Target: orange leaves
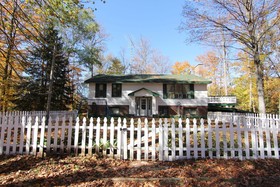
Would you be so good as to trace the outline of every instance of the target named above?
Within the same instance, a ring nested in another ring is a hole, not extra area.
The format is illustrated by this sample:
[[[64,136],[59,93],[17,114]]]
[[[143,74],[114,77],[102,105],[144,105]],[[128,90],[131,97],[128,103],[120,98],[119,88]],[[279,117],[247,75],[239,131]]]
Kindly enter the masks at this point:
[[[193,68],[188,61],[184,61],[186,62],[176,62],[172,67],[171,73],[174,74],[179,74],[190,73]]]

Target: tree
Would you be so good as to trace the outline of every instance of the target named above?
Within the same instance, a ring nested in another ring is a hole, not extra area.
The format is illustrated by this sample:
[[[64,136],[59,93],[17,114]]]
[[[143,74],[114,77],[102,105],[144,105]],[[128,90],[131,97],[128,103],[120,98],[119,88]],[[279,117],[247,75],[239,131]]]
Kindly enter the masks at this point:
[[[184,61],[186,62],[175,62],[175,63],[172,67],[171,73],[174,74],[180,74],[191,73],[191,72],[193,68],[188,61]]]
[[[23,18],[24,16],[22,12],[23,9],[29,11],[25,3],[20,2],[16,0],[9,1],[3,0],[5,1],[0,2],[0,15],[1,19],[0,24],[0,42],[1,44],[0,51],[0,110],[4,111],[10,110],[14,106],[12,100],[14,99],[13,95],[16,91],[15,89],[16,85],[20,82],[22,75],[23,71],[28,64],[25,59],[27,52],[22,46],[31,46],[26,39],[31,37],[30,30],[30,26]]]
[[[126,66],[122,65],[121,61],[117,58],[116,57],[112,57],[110,61],[112,62],[112,63],[107,72],[107,74],[116,74],[120,75],[124,74],[125,71],[125,67]]]
[[[160,52],[152,48],[151,44],[148,40],[141,37],[139,41],[137,42],[136,42],[130,38],[131,50],[131,54],[130,73],[148,74],[151,73],[165,73],[168,71],[169,67],[169,59],[161,54],[160,53]]]
[[[29,68],[27,68],[26,73],[28,73],[28,76],[19,88],[22,89],[19,96],[18,102],[17,109],[24,110],[46,110],[47,106],[48,94],[52,94],[51,95],[52,100],[50,101],[52,110],[66,110],[73,101],[73,92],[70,77],[69,62],[63,50],[63,46],[62,39],[58,36],[58,32],[51,26],[46,29],[45,34],[45,39],[46,43],[42,45],[37,49],[34,50],[30,59],[31,64]],[[49,85],[52,84],[52,90],[53,91],[49,92]],[[53,73],[53,76],[50,74]]]
[[[264,47],[269,36],[274,28],[278,27],[280,20],[279,10],[280,6],[280,0],[274,0],[269,1],[261,0],[246,0],[242,1],[236,0],[204,0],[202,1],[195,1],[191,2],[189,1],[185,4],[183,14],[185,20],[182,25],[181,29],[188,32],[189,36],[188,41],[195,42],[199,42],[208,41],[210,37],[211,39],[215,38],[219,40],[223,36],[216,36],[222,32],[218,32],[222,30],[226,37],[236,44],[231,47],[237,47],[241,44],[241,49],[250,55],[255,65],[255,74],[257,79],[258,101],[259,104],[258,109],[260,113],[265,113],[264,88],[264,83],[263,62],[260,57],[265,53]]]
[[[202,77],[209,78],[212,82],[208,87],[208,93],[211,95],[215,95],[215,96],[227,94],[226,93],[225,89],[223,89],[226,85],[222,84],[223,74],[223,70],[222,65],[223,59],[219,58],[216,52],[212,51],[209,51],[205,53],[205,54],[197,56],[196,61],[202,65],[198,67],[198,74],[202,76]]]

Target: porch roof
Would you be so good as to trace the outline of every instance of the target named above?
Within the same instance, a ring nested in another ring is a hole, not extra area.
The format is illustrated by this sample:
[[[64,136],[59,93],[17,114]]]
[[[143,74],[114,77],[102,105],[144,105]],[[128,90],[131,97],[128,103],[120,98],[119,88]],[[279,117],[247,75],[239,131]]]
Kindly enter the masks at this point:
[[[140,91],[144,90],[150,94],[155,97],[159,97],[159,94],[150,90],[146,88],[142,88],[140,89],[139,89],[135,91],[128,94],[128,96],[134,96],[134,94]]]
[[[112,75],[98,74],[89,79],[86,80],[85,83],[171,83],[192,84],[210,84],[211,82],[210,80],[202,77],[190,74],[179,75],[167,74],[144,74],[124,75]]]

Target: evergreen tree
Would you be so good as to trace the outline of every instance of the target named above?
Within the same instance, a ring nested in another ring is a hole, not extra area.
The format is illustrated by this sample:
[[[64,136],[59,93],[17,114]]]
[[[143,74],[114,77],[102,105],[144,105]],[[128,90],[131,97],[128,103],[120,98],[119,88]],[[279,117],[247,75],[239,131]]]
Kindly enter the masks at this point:
[[[53,75],[53,86],[52,91],[51,110],[67,110],[69,106],[73,101],[73,92],[71,80],[69,74],[70,73],[69,66],[69,60],[65,56],[63,49],[63,43],[57,32],[53,26],[49,26],[45,31],[45,43],[38,48],[32,51],[32,55],[29,59],[30,61],[30,65],[26,72],[27,76],[25,80],[20,86],[21,91],[16,102],[17,104],[17,109],[22,110],[46,110],[48,90],[48,87],[50,83],[50,76],[54,45],[56,49],[55,56],[55,61]]]

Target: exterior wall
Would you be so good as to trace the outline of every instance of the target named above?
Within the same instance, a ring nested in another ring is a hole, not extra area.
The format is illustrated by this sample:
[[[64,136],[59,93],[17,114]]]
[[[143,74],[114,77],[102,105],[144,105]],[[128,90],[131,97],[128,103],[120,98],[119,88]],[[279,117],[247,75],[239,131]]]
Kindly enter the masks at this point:
[[[207,95],[207,84],[199,85],[194,85],[195,95],[195,99],[163,99],[163,83],[122,83],[122,97],[111,97],[112,93],[112,84],[107,82],[107,93],[106,98],[97,98],[100,99],[106,99],[108,107],[115,106],[129,106],[128,109],[126,108],[123,113],[126,113],[128,110],[128,114],[133,115],[136,113],[136,108],[135,97],[152,97],[152,115],[159,115],[159,106],[170,106],[170,115],[177,115],[178,107],[185,108],[198,108],[199,113],[203,114],[204,109],[200,108],[207,108],[208,104]],[[89,99],[95,99],[95,83],[89,83]],[[140,91],[135,93],[134,96],[129,96],[128,94],[140,89],[145,88],[150,90],[159,94],[159,97],[152,96],[151,94],[145,90]]]

